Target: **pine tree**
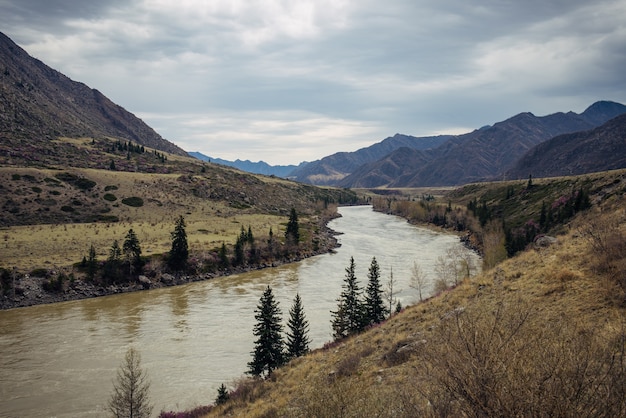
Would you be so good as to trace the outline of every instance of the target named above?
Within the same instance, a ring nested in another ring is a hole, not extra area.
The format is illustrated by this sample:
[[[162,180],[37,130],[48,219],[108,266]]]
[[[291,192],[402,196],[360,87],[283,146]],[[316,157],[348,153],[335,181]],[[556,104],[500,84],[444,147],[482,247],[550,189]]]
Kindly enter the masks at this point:
[[[368,273],[368,284],[366,288],[365,299],[365,326],[382,322],[385,318],[388,312],[383,301],[383,292],[380,280],[380,269],[375,257],[373,257]]]
[[[185,229],[185,224],[184,217],[181,215],[176,222],[174,231],[171,233],[172,241],[172,246],[169,255],[168,264],[171,269],[177,271],[182,270],[185,266],[187,262],[189,254],[188,247],[187,237]]]
[[[338,301],[338,310],[331,312],[333,318],[332,323],[335,338],[338,339],[360,332],[363,328],[363,304],[361,300],[361,291],[355,273],[355,265],[354,258],[351,257],[349,267],[346,268],[346,275],[342,287],[342,291]]]
[[[253,334],[257,337],[253,353],[253,360],[247,364],[249,368],[248,373],[254,376],[261,376],[264,372],[268,378],[273,371],[284,363],[284,344],[282,336],[281,313],[277,301],[275,301],[271,288],[268,286],[261,298],[256,310],[255,318],[257,322],[254,327]]]
[[[310,339],[308,337],[309,324],[305,317],[300,296],[296,293],[293,304],[289,312],[290,316],[288,323],[287,340],[286,344],[287,348],[287,357],[292,358],[299,357],[307,353],[309,350]]]
[[[117,381],[114,385],[113,393],[108,405],[111,413],[117,418],[127,417],[138,418],[146,418],[150,417],[153,407],[149,404],[149,390],[150,384],[148,380],[146,372],[141,368],[141,357],[138,351],[131,347],[127,351],[124,364],[119,369],[117,375]]]
[[[133,229],[130,229],[127,234],[124,241],[123,246],[123,252],[127,261],[129,265],[129,271],[131,275],[136,272],[141,268],[141,256],[142,250],[138,239]]]
[[[88,258],[86,259],[87,279],[91,281],[92,280],[93,280],[97,271],[97,264],[98,264],[96,252],[95,248],[92,243],[90,247]]]
[[[116,282],[120,277],[120,273],[121,255],[122,253],[117,240],[114,241],[109,251],[109,257],[108,257],[104,267],[103,280],[104,278],[105,283]]]
[[[228,257],[228,254],[227,249],[225,243],[222,243],[222,245],[219,251],[220,264],[222,268],[228,268],[230,264]]]
[[[218,389],[218,394],[216,399],[215,402],[216,405],[220,405],[225,403],[229,400],[230,396],[228,391],[225,385],[222,383],[220,387]]]
[[[295,208],[291,208],[290,216],[285,233],[285,237],[288,242],[291,242],[297,245],[300,239],[298,217]]]

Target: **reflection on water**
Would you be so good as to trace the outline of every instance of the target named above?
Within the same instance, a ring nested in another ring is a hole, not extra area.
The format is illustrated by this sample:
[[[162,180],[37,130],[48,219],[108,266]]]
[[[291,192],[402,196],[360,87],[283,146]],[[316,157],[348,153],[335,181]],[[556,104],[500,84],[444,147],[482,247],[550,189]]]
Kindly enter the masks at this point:
[[[343,216],[333,221],[330,226],[343,234],[338,236],[341,246],[336,253],[319,256],[289,265],[175,287],[0,312],[0,371],[0,416],[60,417],[106,416],[106,405],[118,367],[128,346],[132,345],[141,352],[143,365],[152,380],[151,393],[156,412],[163,410],[180,410],[214,402],[219,384],[228,384],[245,372],[253,345],[254,310],[265,287],[271,286],[285,318],[296,294],[300,294],[310,327],[310,338],[315,349],[331,339],[330,311],[335,309],[345,271],[351,256],[355,257],[358,279],[364,286],[371,257],[375,255],[381,267],[383,283],[387,281],[392,267],[398,298],[404,306],[417,300],[416,290],[409,288],[410,269],[415,260],[431,280],[436,259],[451,247],[461,245],[456,237],[414,227],[399,218],[373,212],[370,207],[339,208]]]

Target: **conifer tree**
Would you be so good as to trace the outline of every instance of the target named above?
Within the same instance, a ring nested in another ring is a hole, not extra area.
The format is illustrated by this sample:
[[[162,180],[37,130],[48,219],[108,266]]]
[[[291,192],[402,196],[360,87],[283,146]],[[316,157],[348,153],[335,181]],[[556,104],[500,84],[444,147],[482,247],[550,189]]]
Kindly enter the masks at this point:
[[[215,402],[216,405],[220,405],[223,404],[228,401],[230,396],[228,391],[225,385],[222,383],[220,387],[218,389],[218,394],[216,399]]]
[[[123,252],[127,261],[129,265],[129,271],[131,275],[136,272],[141,268],[141,256],[142,250],[138,238],[133,229],[130,229],[127,234],[124,241],[123,246]]]
[[[338,310],[331,312],[332,318],[332,326],[334,333],[334,338],[339,339],[357,333],[363,330],[363,303],[361,300],[361,291],[355,273],[355,265],[354,258],[351,257],[349,267],[346,268],[346,273],[341,294],[338,300]]]
[[[178,271],[183,269],[187,262],[189,254],[188,249],[187,234],[186,236],[184,216],[180,215],[176,222],[174,231],[171,233],[172,241],[172,246],[169,254],[168,263],[169,267],[173,270]]]
[[[111,413],[117,418],[127,417],[140,418],[146,418],[150,417],[153,407],[149,404],[149,390],[150,384],[147,377],[147,373],[141,368],[141,357],[138,351],[131,347],[128,350],[125,357],[125,362],[120,366],[117,376],[117,381],[114,385],[114,390],[108,405]]]
[[[257,337],[253,353],[253,360],[247,364],[249,368],[248,373],[254,376],[261,376],[264,372],[267,378],[273,371],[284,363],[284,343],[282,335],[281,314],[278,303],[274,298],[271,287],[268,286],[261,298],[256,310],[255,318],[257,322],[254,327],[253,334]]]
[[[219,251],[220,265],[221,263],[222,268],[228,268],[230,264],[228,257],[228,254],[227,249],[225,243],[222,243],[222,245]]]
[[[105,283],[116,282],[120,277],[120,273],[121,255],[122,253],[117,240],[114,241],[109,251],[109,257],[108,257],[104,267],[103,280],[104,278]]]
[[[368,283],[365,294],[365,326],[382,322],[385,318],[388,312],[383,301],[383,293],[382,286],[380,282],[380,269],[375,257],[373,257],[368,272]]]
[[[305,317],[301,299],[297,293],[289,313],[290,315],[288,323],[287,340],[286,344],[287,348],[287,357],[292,358],[299,357],[307,353],[309,349],[310,340],[308,334],[309,324]]]
[[[97,270],[98,264],[96,252],[95,248],[92,243],[92,245],[90,246],[88,258],[86,259],[87,279],[89,280],[93,280],[95,276]]]
[[[300,239],[298,217],[295,208],[291,208],[290,216],[285,233],[285,237],[288,242],[291,242],[297,245]]]

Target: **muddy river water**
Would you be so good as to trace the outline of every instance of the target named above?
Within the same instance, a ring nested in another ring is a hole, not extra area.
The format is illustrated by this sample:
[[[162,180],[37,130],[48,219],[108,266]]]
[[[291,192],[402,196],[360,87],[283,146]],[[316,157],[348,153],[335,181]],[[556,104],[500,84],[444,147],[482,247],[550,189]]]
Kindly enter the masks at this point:
[[[337,236],[341,245],[334,254],[321,255],[294,264],[180,286],[92,299],[0,311],[0,417],[104,417],[117,370],[129,345],[135,347],[142,355],[142,365],[149,375],[151,383],[150,393],[155,415],[160,411],[182,410],[214,402],[220,383],[228,385],[245,373],[253,345],[254,310],[264,289],[270,284],[286,321],[295,293],[300,294],[310,327],[311,348],[319,348],[332,339],[330,311],[336,309],[345,270],[352,255],[355,259],[358,279],[362,287],[366,286],[368,268],[372,258],[376,257],[381,268],[381,281],[386,285],[393,270],[396,296],[403,305],[417,303],[418,292],[409,286],[413,261],[417,262],[429,279],[424,294],[431,293],[436,259],[451,248],[458,247],[465,251],[457,237],[410,225],[404,219],[375,212],[368,206],[338,208],[342,216],[328,225],[342,235]]]

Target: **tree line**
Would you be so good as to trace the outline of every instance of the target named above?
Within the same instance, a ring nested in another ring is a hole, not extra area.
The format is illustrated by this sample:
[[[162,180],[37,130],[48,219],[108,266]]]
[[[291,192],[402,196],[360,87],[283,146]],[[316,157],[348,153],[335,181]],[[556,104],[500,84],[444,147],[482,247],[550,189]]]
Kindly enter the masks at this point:
[[[300,236],[298,216],[296,210],[292,208],[284,235],[285,243],[280,243],[275,237],[271,226],[268,238],[259,244],[250,226],[246,230],[243,225],[234,245],[230,248],[224,243],[215,252],[215,258],[205,261],[204,270],[228,269],[241,266],[258,264],[264,260],[271,260],[285,256],[299,249]],[[144,268],[149,259],[142,256],[141,244],[135,231],[131,228],[127,233],[122,242],[115,239],[109,249],[106,260],[98,260],[96,248],[92,244],[89,250],[77,267],[84,272],[86,281],[106,286],[114,284],[130,283],[136,281],[139,275],[144,274]],[[196,264],[191,265],[185,218],[181,215],[176,219],[174,229],[171,233],[171,247],[169,252],[164,255],[166,269],[173,273],[198,273]],[[62,280],[60,286],[49,286],[50,290],[62,290]],[[8,280],[2,285],[8,288],[9,284]]]

